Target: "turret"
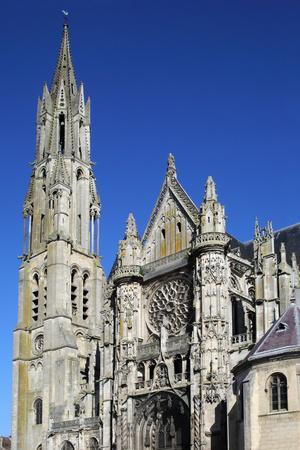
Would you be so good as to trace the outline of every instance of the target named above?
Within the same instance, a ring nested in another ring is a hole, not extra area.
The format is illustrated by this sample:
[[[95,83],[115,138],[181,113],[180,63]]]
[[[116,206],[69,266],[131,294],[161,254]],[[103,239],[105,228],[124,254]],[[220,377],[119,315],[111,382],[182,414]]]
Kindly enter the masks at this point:
[[[119,242],[118,263],[118,267],[121,267],[135,265],[140,265],[141,261],[141,244],[140,240],[138,236],[136,224],[134,217],[132,213],[130,213],[127,220],[127,224],[124,239]]]
[[[201,234],[211,232],[216,232],[225,233],[226,225],[226,220],[224,207],[217,201],[216,186],[213,178],[209,176],[206,183],[205,191],[205,195],[202,204],[200,208],[200,230]]]

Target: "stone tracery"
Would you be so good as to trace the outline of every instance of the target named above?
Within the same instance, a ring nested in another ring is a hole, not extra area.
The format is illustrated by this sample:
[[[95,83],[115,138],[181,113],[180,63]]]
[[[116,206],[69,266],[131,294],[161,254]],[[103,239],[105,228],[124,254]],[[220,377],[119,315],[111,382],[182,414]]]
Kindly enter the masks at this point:
[[[158,288],[150,299],[148,311],[149,325],[151,329],[154,333],[159,334],[163,323],[164,316],[167,317],[167,322],[165,325],[170,335],[175,335],[180,333],[180,332],[188,323],[190,315],[191,291],[190,284],[184,279],[177,278],[166,282],[158,287]]]

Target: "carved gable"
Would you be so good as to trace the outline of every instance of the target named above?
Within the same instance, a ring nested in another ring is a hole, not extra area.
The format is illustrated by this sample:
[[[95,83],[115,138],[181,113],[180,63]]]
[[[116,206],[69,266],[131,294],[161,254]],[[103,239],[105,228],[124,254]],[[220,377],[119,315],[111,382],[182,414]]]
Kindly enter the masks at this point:
[[[143,246],[143,260],[144,264],[160,259],[179,252],[190,247],[190,243],[194,229],[198,219],[198,212],[196,207],[184,190],[176,178],[176,172],[170,173],[168,171],[159,196],[149,221],[142,240]]]

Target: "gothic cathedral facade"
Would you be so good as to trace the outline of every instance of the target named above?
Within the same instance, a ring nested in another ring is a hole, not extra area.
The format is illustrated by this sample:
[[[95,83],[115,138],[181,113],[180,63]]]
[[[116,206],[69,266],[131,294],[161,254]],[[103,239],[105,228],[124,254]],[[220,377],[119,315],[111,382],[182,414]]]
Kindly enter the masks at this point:
[[[56,68],[51,89],[44,85],[42,97],[38,102],[36,156],[24,206],[24,252],[20,269],[18,323],[14,332],[12,450],[83,450],[87,449],[126,450],[222,450],[297,449],[300,441],[300,310],[298,304],[299,271],[296,258],[300,250],[300,226],[274,232],[270,223],[262,230],[256,222],[254,240],[244,244],[227,233],[225,211],[218,199],[214,180],[208,176],[202,205],[198,209],[178,181],[174,158],[169,154],[166,173],[159,196],[143,236],[139,237],[134,217],[129,213],[124,237],[119,243],[118,257],[107,279],[99,258],[99,224],[101,207],[90,157],[90,102],[85,100],[83,85],[77,86],[71,56],[68,25],[65,24]],[[265,436],[276,429],[290,429],[290,445],[286,444],[288,437],[269,447]]]

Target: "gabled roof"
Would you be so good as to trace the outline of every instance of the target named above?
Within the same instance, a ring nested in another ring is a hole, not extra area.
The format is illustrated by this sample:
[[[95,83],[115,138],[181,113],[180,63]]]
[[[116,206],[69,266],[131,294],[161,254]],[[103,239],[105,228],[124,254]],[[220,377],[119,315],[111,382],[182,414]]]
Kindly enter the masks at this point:
[[[177,179],[174,157],[170,153],[168,160],[168,166],[166,175],[159,195],[154,208],[151,215],[142,239],[142,244],[146,241],[150,234],[152,230],[159,212],[164,200],[169,192],[175,200],[181,207],[189,218],[192,223],[196,224],[198,220],[198,210],[196,206],[186,192]]]

